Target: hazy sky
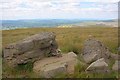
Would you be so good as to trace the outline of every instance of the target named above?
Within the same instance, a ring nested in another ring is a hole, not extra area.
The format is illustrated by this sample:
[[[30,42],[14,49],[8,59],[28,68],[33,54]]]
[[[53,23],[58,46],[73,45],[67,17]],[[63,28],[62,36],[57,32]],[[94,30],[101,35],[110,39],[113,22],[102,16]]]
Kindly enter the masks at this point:
[[[98,19],[108,19],[117,18],[118,14],[118,1],[120,0],[0,0],[0,16],[2,16],[2,19],[34,19],[55,19],[59,18],[66,19]]]

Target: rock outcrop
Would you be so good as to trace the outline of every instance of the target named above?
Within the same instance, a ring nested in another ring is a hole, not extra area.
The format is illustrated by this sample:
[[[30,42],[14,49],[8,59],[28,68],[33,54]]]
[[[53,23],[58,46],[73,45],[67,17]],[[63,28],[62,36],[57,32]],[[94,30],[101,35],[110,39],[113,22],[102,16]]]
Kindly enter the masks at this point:
[[[32,62],[33,62],[46,56],[47,55],[49,55],[54,49],[54,51],[57,50],[58,46],[56,41],[55,39],[56,35],[54,33],[50,32],[42,32],[44,33],[37,34],[29,37],[16,43],[10,44],[4,48],[3,52],[4,56],[4,60],[11,66],[16,66],[21,64],[25,64],[31,61]]]
[[[105,47],[100,41],[93,39],[95,38],[91,38],[87,40],[86,39],[83,50],[83,55],[82,53],[83,58],[86,63],[90,63],[97,60],[101,58],[104,58],[106,62],[107,61],[108,61],[111,56],[111,52],[109,51],[107,47]]]
[[[102,59],[99,59],[96,61],[92,63],[87,67],[86,71],[89,72],[99,72],[97,73],[101,72],[105,72],[103,73],[108,72],[109,72],[108,64],[106,63],[104,58],[100,58]]]
[[[108,64],[111,64],[111,60],[115,61],[116,59],[118,61],[120,57],[120,55],[111,53],[107,47],[103,45],[103,43],[97,40],[94,40],[96,39],[92,37],[92,38],[89,39],[85,41],[85,42],[82,55],[84,62],[88,64],[89,65],[86,70],[88,72],[108,72],[111,70],[108,68]],[[113,70],[119,70],[118,65],[118,63],[116,62],[113,67]]]
[[[14,67],[20,65],[26,64],[30,62],[33,62],[33,71],[39,75],[44,77],[47,78],[51,78],[60,73],[74,73],[74,67],[78,62],[78,58],[76,54],[72,52],[70,52],[66,54],[62,54],[62,56],[57,54],[58,53],[60,53],[60,50],[58,50],[58,45],[55,39],[56,35],[54,33],[50,32],[42,32],[44,33],[37,34],[29,37],[18,42],[11,44],[10,44],[5,47],[4,46],[3,52],[4,56],[3,54],[4,59],[3,60],[10,66]],[[116,54],[112,54],[108,49],[108,48],[104,46],[102,42],[99,41],[94,39],[95,38],[91,38],[87,40],[86,39],[85,44],[83,50],[82,56],[84,61],[83,62],[85,61],[85,65],[87,63],[88,66],[86,70],[84,71],[89,72],[108,72],[110,71],[108,65],[109,61],[113,59],[113,60],[117,60],[116,61],[112,68],[115,72],[116,71],[120,70],[119,66],[118,68],[119,58],[120,56]],[[57,55],[59,56],[55,57],[53,57]],[[50,56],[52,57],[49,57]]]
[[[61,55],[63,56],[58,58],[59,57],[53,57],[45,58],[34,63],[33,71],[39,74],[40,75],[45,77],[48,78],[54,77],[56,75],[60,73],[74,73],[74,67],[77,63],[77,55],[75,53],[71,52],[70,52],[66,54]]]

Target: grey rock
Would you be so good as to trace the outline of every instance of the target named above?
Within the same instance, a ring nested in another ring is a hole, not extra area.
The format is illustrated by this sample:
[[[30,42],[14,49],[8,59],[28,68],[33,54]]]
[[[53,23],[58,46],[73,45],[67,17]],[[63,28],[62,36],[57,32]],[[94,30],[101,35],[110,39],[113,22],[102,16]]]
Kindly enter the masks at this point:
[[[101,58],[104,58],[106,62],[110,57],[111,55],[111,53],[108,49],[108,48],[104,46],[102,42],[99,41],[94,39],[95,38],[91,38],[87,40],[86,39],[84,46],[82,55],[84,60],[86,63],[90,63],[97,60]]]
[[[44,33],[36,34],[34,35],[22,40],[15,43],[10,44],[4,47],[6,48],[3,49],[4,59],[10,66],[14,66],[13,67],[18,65],[19,64],[25,64],[29,62],[30,61],[34,62],[35,61],[40,59],[44,57],[46,57],[46,55],[52,54],[51,48],[52,49],[55,51],[58,49],[58,45],[55,39],[56,35],[52,32],[42,32]]]
[[[119,71],[120,69],[120,61],[116,60],[114,66],[113,64],[112,70],[117,71]]]
[[[120,55],[118,54],[111,54],[111,58],[115,60],[120,60]]]
[[[49,68],[44,69],[43,72],[41,71],[42,74],[40,75],[43,76],[46,78],[51,78],[58,74],[65,73],[67,72],[67,69],[65,64],[59,64],[61,65],[51,66],[53,67],[49,66]]]
[[[53,77],[59,73],[74,73],[74,66],[78,63],[77,56],[75,53],[71,52],[70,52],[66,54],[61,55],[63,56],[61,57],[53,57],[45,58],[41,60],[35,62],[33,67],[33,71],[38,74],[43,76],[47,78],[49,78]]]
[[[118,52],[120,52],[120,47],[118,47]]]
[[[97,73],[102,72],[109,72],[108,64],[106,63],[104,58],[100,58],[102,59],[99,59],[96,61],[92,63],[87,67],[86,72],[99,72]]]

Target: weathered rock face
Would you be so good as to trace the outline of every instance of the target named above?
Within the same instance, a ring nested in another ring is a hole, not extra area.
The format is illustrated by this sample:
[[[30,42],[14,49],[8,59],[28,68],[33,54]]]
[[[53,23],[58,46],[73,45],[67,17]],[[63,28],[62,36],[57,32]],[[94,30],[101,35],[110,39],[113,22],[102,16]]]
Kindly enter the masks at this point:
[[[102,59],[99,59],[96,61],[90,64],[86,70],[88,72],[99,72],[97,73],[102,72],[109,72],[108,64],[106,63],[104,58],[100,58]]]
[[[112,53],[108,50],[108,48],[103,45],[100,41],[96,40],[93,38],[90,39],[86,40],[84,45],[83,54],[82,53],[83,58],[86,63],[90,63],[97,60],[101,58],[104,58],[106,62],[111,56],[110,54]]]
[[[120,55],[118,54],[111,54],[111,58],[115,60],[120,60]]]
[[[67,73],[67,69],[65,64],[57,64],[59,65],[48,66],[46,69],[42,70],[41,71],[42,74],[39,76],[42,76],[46,78],[51,78],[60,73]]]
[[[47,78],[49,78],[53,77],[58,74],[61,73],[74,73],[74,67],[77,63],[77,55],[75,53],[71,52],[67,54],[63,54],[62,57],[57,58],[59,57],[53,57],[45,58],[41,60],[35,62],[34,64],[33,71]]]
[[[28,63],[30,61],[34,62],[32,61],[34,61],[42,58],[46,56],[45,55],[50,53],[51,52],[51,48],[54,49],[52,48],[57,49],[58,47],[58,46],[56,42],[55,37],[56,37],[54,33],[50,32],[42,32],[44,33],[37,34],[29,37],[16,43],[10,44],[4,48],[3,52],[4,54],[4,60],[11,66],[16,66],[16,65]]]
[[[113,64],[112,70],[116,71],[120,71],[120,61],[116,60],[114,66]]]

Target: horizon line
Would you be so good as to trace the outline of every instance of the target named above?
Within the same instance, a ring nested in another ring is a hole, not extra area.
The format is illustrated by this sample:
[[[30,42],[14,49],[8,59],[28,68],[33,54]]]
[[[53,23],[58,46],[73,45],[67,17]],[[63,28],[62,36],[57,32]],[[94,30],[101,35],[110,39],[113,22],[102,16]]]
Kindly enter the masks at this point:
[[[41,18],[43,19],[37,18],[33,18],[35,19],[0,19],[0,21],[11,20],[56,20],[54,19],[59,20],[119,20],[117,18],[113,18],[103,19],[89,18],[80,18],[82,19],[76,18],[71,19],[65,18]]]

